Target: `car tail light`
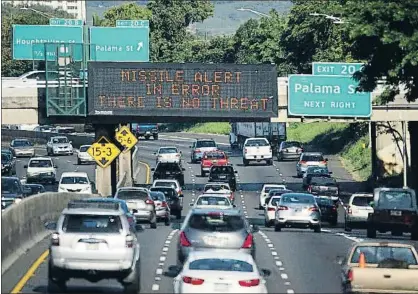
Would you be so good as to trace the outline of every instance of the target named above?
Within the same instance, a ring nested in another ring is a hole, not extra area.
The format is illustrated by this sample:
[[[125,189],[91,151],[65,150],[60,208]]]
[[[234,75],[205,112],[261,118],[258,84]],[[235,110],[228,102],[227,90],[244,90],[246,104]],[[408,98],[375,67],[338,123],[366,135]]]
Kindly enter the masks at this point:
[[[234,196],[232,192],[231,192],[230,196],[230,200],[233,200],[234,198]]]
[[[311,207],[310,206],[309,211],[314,211],[312,212],[319,211],[318,207],[317,207],[313,206],[315,207]]]
[[[130,234],[126,236],[126,247],[129,248],[133,248],[134,239],[132,235],[131,236]]]
[[[352,210],[351,206],[348,206],[347,208],[347,212],[348,214],[352,214]]]
[[[404,223],[406,224],[410,224],[412,219],[411,220],[411,216],[408,215],[404,217]]]
[[[197,149],[193,152],[198,153],[202,152],[199,150],[201,149]]]
[[[252,279],[250,280],[243,280],[239,281],[239,285],[243,287],[251,287],[258,286],[260,283],[260,279]]]
[[[163,201],[161,205],[163,207],[168,207],[167,202]]]
[[[274,207],[270,207],[269,206],[268,211],[275,211],[275,208]]]
[[[310,192],[312,191],[312,185],[309,185],[307,189],[309,193]]]
[[[244,150],[244,153],[247,153],[248,151],[246,147]]]
[[[338,210],[337,209],[337,206],[333,206],[332,209],[334,211]]]
[[[321,161],[321,164],[325,164],[326,166],[327,162],[328,161]]]
[[[176,157],[180,157],[180,154],[176,154]]]
[[[59,246],[60,244],[59,237],[59,233],[56,233],[56,232],[52,234],[51,237],[51,245],[54,246]]]
[[[306,165],[307,162],[305,161],[300,161],[299,163],[302,165]]]
[[[146,204],[150,204],[153,205],[154,203],[154,201],[149,199],[148,198],[145,202]]]
[[[280,206],[279,205],[278,210],[288,210],[288,207],[286,206]]]
[[[253,239],[253,235],[251,233],[249,234],[248,234],[242,246],[242,248],[252,248]]]
[[[182,278],[184,283],[195,285],[202,285],[204,283],[204,279],[195,278],[187,276],[183,276],[183,278]]]
[[[350,269],[349,271],[348,269],[347,276],[347,280],[351,282],[352,282],[354,278],[353,273],[354,272]]]
[[[270,152],[272,152],[272,148],[270,146],[269,151]]]
[[[180,241],[180,245],[184,247],[190,247],[191,245],[191,244],[187,238],[186,234],[183,232],[181,232],[179,237]]]

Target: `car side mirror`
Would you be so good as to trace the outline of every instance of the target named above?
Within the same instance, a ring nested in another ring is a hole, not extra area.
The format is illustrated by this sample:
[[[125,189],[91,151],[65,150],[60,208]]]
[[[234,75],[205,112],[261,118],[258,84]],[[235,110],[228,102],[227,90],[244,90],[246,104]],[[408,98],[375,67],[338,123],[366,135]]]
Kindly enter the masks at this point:
[[[180,273],[182,269],[181,266],[175,265],[171,265],[173,266],[169,266],[168,271],[164,272],[164,276],[174,278]]]
[[[24,168],[27,169],[28,167],[28,165],[24,165]]]
[[[261,272],[260,270],[262,277],[269,277],[271,275],[271,271],[267,269],[261,269]]]
[[[325,157],[325,161],[328,161],[330,159],[326,158]]]
[[[336,263],[340,265],[342,265],[344,262],[344,258],[341,256],[337,256],[336,259]]]
[[[334,174],[332,173],[334,172],[329,172],[330,175]]]
[[[151,171],[155,171],[155,168],[151,168]]]
[[[57,165],[53,165],[54,168],[58,168],[58,166]]]
[[[179,151],[180,154],[182,154],[182,151]]]
[[[234,209],[235,208],[238,206],[235,204],[232,205]]]
[[[44,224],[45,228],[48,230],[55,231],[57,226],[57,223],[55,222],[48,222]]]

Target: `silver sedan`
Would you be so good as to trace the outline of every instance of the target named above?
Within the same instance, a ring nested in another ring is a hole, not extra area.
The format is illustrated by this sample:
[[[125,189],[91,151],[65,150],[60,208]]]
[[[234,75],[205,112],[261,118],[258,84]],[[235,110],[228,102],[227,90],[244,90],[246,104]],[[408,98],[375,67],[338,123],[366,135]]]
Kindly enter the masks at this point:
[[[305,228],[312,229],[317,233],[321,232],[321,218],[320,209],[313,195],[304,193],[285,193],[277,204],[275,220],[275,231],[277,232],[286,227]]]

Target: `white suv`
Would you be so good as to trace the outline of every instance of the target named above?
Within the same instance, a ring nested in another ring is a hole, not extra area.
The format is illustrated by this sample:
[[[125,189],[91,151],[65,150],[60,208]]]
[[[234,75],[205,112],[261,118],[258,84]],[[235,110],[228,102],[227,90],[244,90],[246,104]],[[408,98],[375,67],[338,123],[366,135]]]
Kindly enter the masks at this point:
[[[365,226],[368,218],[369,213],[373,213],[373,208],[369,205],[373,200],[373,194],[363,193],[354,193],[350,198],[347,206],[345,212],[345,231],[350,231],[354,228]]]
[[[268,197],[270,190],[287,190],[286,185],[278,184],[264,184],[260,193],[259,200],[259,209],[262,210],[263,210],[266,205],[265,200]]]
[[[58,192],[71,192],[85,194],[91,194],[92,192],[92,184],[89,179],[87,173],[83,172],[66,172],[62,173],[58,188]]]
[[[29,160],[28,164],[23,167],[26,169],[26,183],[49,183],[54,184],[56,180],[56,170],[57,166],[55,165],[50,157],[34,157]]]
[[[129,223],[125,213],[118,203],[106,203],[102,201],[74,200],[69,203],[66,209],[64,209],[57,223],[50,223],[46,225],[47,229],[53,230],[50,241],[48,267],[48,292],[64,292],[68,280],[72,278],[82,278],[94,283],[104,279],[116,279],[123,285],[126,293],[140,293],[140,246],[133,227]]]

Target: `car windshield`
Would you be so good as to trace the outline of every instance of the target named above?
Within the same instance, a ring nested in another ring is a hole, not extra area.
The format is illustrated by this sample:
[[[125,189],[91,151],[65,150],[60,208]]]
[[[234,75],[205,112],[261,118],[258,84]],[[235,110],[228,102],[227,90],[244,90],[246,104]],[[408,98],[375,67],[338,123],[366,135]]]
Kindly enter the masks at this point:
[[[197,141],[196,144],[196,148],[215,147],[217,147],[215,142],[211,140],[203,141],[203,140],[201,141]]]
[[[282,148],[290,148],[294,147],[301,148],[301,144],[298,142],[293,141],[289,141],[287,142],[283,142]]]
[[[167,199],[171,199],[178,196],[177,195],[176,191],[172,188],[158,187],[152,187],[150,190],[154,192],[162,192],[165,196]]]
[[[148,198],[148,194],[146,191],[142,190],[119,190],[117,193],[117,197],[118,199],[127,200],[143,200]]]
[[[319,206],[320,205],[325,205],[332,206],[334,205],[333,201],[329,198],[322,198],[318,197],[317,199],[316,197],[316,200]]]
[[[272,190],[284,190],[284,187],[278,186],[265,186],[264,189],[264,193],[268,193]]]
[[[52,143],[56,144],[63,143],[68,143],[68,139],[65,137],[60,137],[58,138],[54,138],[52,139]]]
[[[157,186],[162,187],[166,187],[175,188],[176,190],[177,186],[176,182],[170,181],[155,181],[154,183],[154,187],[158,187]]]
[[[164,193],[157,191],[151,191],[150,196],[151,194],[151,198],[155,201],[165,201],[165,198]]]
[[[87,152],[87,150],[91,147],[89,146],[81,146],[79,150],[79,152]]]
[[[358,246],[354,252],[351,259],[351,263],[359,263],[360,254],[364,252],[365,262],[367,263],[374,264],[378,264],[386,260],[390,259],[394,259],[398,261],[402,261],[408,265],[417,265],[417,261],[411,249],[406,247],[379,246]]]
[[[8,179],[2,178],[1,181],[1,185],[2,193],[9,193],[13,194],[21,192],[20,191],[20,187],[19,183],[17,179]]]
[[[322,155],[303,155],[302,157],[302,161],[311,162],[317,162],[324,161],[324,159]]]
[[[244,221],[242,217],[238,215],[226,215],[220,212],[213,212],[215,213],[201,214],[193,214],[190,218],[188,223],[190,228],[202,231],[211,232],[231,232],[240,230],[244,229],[245,225]]]
[[[69,177],[63,177],[61,180],[61,184],[88,184],[88,178],[80,176],[71,176]]]
[[[234,173],[233,168],[230,166],[214,166],[213,168],[212,166],[211,173],[214,174],[229,174]]]
[[[68,233],[120,233],[122,229],[121,221],[119,216],[107,215],[79,215],[67,214],[64,220],[62,230]]]
[[[159,154],[165,154],[178,153],[178,152],[177,148],[173,147],[174,148],[162,148],[159,150]]]
[[[47,168],[52,167],[52,163],[51,160],[46,160],[47,159],[43,160],[31,160],[29,163],[29,167],[40,168]]]
[[[230,206],[231,204],[227,197],[220,197],[204,196],[200,196],[196,204],[199,205],[209,205]]]
[[[352,205],[357,206],[366,207],[370,206],[370,202],[374,201],[373,200],[373,196],[366,197],[364,196],[356,196],[358,197],[354,197],[352,201]]]
[[[311,185],[316,186],[335,186],[336,184],[336,183],[335,179],[328,177],[313,177],[311,181]]]
[[[45,192],[45,188],[43,186],[39,185],[26,185],[26,187],[30,188],[32,194],[36,194]]]
[[[245,145],[245,146],[250,147],[265,146],[269,146],[268,142],[266,140],[260,139],[256,139],[252,140],[249,140]]]
[[[179,165],[178,164],[166,163],[159,163],[157,166],[156,171],[159,172],[181,172],[181,169]]]
[[[281,189],[273,189],[275,190],[270,190],[269,193],[269,197],[274,196],[280,196],[285,193],[289,193],[293,191],[289,190]]]
[[[214,159],[225,159],[226,157],[224,153],[218,152],[213,152],[209,153],[205,153],[204,158],[205,159],[213,160]]]
[[[315,200],[313,196],[290,194],[286,194],[282,196],[281,202],[285,203],[294,204],[292,203],[296,204],[300,203],[301,204],[314,204],[315,202]]]
[[[410,192],[404,191],[381,191],[379,197],[379,207],[385,208],[408,209],[413,207],[412,196]]]
[[[12,147],[25,147],[32,146],[32,145],[29,141],[25,140],[15,140],[14,142],[13,140]]]
[[[201,259],[190,262],[189,267],[190,270],[220,271],[241,272],[253,272],[254,270],[252,265],[244,261],[239,260],[229,259],[207,258],[209,259]]]
[[[226,185],[215,185],[207,184],[204,189],[205,192],[209,190],[216,191],[224,190],[228,190],[229,192],[230,188]]]
[[[329,172],[328,168],[318,167],[308,167],[307,171],[305,172],[308,174],[329,174]]]
[[[274,206],[278,206],[277,205],[280,201],[281,197],[273,197],[272,196],[270,205]]]

